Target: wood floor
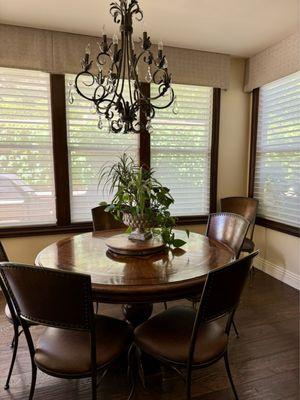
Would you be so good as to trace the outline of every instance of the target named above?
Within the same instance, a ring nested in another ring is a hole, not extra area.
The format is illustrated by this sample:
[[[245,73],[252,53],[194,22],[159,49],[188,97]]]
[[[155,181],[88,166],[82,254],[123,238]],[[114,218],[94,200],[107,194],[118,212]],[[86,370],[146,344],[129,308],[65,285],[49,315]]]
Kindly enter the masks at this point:
[[[232,334],[229,352],[234,380],[241,400],[298,400],[299,396],[299,336],[299,298],[297,291],[257,270],[253,283],[247,285],[236,319],[241,335],[239,340]],[[9,391],[3,390],[11,355],[10,344],[12,330],[4,315],[4,301],[0,292],[0,399],[24,400],[28,398],[31,372],[28,354],[24,337],[21,338],[17,359]],[[86,379],[79,381],[70,381],[53,378],[39,372],[34,400],[78,400],[91,398],[90,381]],[[193,400],[230,400],[234,398],[228,385],[222,361],[214,366],[194,373],[196,379],[193,384]],[[148,391],[139,386],[134,399],[157,400],[180,400],[185,398],[184,386],[176,374],[168,370],[162,370],[162,374],[148,375]],[[128,388],[126,377],[125,366],[118,366],[105,377],[99,389],[100,399],[119,400],[127,398]],[[103,305],[101,312],[121,317],[120,307]],[[33,331],[36,338],[42,327],[34,327]],[[161,305],[157,305],[155,311],[162,309]]]

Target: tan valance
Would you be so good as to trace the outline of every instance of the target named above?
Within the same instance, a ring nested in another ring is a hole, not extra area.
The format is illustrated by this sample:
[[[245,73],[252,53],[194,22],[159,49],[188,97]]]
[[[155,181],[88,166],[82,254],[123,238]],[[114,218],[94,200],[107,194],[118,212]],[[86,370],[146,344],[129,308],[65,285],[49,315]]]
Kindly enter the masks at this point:
[[[247,60],[244,91],[249,92],[253,90],[253,89],[291,74],[300,70],[300,33],[296,33],[261,52]]]
[[[77,73],[80,69],[80,60],[84,55],[84,51],[87,43],[91,43],[92,53],[92,58],[94,58],[97,51],[99,38],[76,34],[64,33],[31,28],[0,24],[0,66],[5,67],[29,69],[39,70],[54,73]],[[206,52],[165,46],[165,50],[172,74],[174,83],[194,84],[198,85],[211,86],[226,89],[229,85],[230,59],[229,55]]]

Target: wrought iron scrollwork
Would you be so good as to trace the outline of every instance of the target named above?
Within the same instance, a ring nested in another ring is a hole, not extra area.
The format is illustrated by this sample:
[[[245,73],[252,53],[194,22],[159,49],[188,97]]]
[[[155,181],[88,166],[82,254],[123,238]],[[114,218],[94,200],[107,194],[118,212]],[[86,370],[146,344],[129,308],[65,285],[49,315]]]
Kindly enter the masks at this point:
[[[109,130],[114,133],[139,133],[145,130],[150,130],[152,117],[154,118],[156,109],[163,109],[171,106],[175,99],[175,95],[171,83],[171,75],[168,70],[168,65],[166,57],[163,53],[163,46],[159,44],[156,58],[151,50],[152,43],[146,31],[141,39],[141,52],[136,54],[132,36],[133,32],[133,17],[140,22],[144,17],[137,0],[119,0],[119,2],[112,2],[110,6],[110,12],[115,23],[120,25],[121,43],[119,48],[118,39],[115,35],[112,41],[108,42],[107,36],[103,34],[96,60],[97,73],[92,72],[93,68],[93,62],[90,58],[90,49],[88,44],[85,55],[82,61],[82,71],[78,73],[75,79],[74,86],[78,94],[93,104],[99,117],[98,127],[103,128],[102,118],[107,118],[109,125]],[[144,78],[148,83],[153,83],[157,90],[153,96],[148,97],[142,92],[141,79],[138,72],[142,63],[146,66],[147,74]],[[140,115],[141,112],[145,114],[143,119]],[[125,90],[125,81],[129,83]]]

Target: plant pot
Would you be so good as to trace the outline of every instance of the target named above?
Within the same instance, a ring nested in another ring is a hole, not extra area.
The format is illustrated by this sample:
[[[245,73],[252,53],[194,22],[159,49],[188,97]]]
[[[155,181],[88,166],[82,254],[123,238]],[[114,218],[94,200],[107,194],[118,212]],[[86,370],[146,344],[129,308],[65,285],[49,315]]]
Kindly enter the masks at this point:
[[[134,229],[134,231],[130,233],[128,238],[131,240],[137,240],[144,241],[150,239],[152,236],[151,232],[145,230],[150,228],[154,225],[152,221],[148,221],[150,220],[148,218],[144,216],[134,215],[127,213],[123,213],[123,222],[125,225],[130,227]]]

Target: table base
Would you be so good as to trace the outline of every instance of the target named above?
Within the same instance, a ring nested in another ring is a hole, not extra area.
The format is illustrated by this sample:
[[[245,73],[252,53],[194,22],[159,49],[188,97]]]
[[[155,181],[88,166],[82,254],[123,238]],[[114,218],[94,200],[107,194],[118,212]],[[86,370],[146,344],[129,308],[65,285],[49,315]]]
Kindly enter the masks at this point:
[[[126,304],[122,306],[122,311],[125,318],[127,322],[135,328],[136,327],[144,322],[149,319],[152,313],[153,309],[153,304],[149,303],[144,303],[140,304]]]

